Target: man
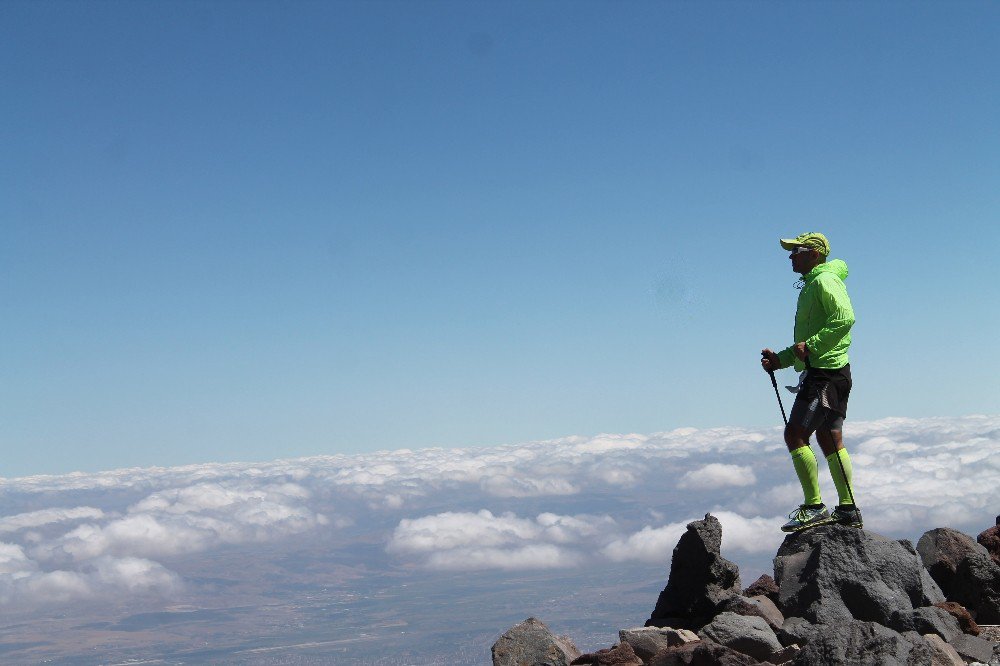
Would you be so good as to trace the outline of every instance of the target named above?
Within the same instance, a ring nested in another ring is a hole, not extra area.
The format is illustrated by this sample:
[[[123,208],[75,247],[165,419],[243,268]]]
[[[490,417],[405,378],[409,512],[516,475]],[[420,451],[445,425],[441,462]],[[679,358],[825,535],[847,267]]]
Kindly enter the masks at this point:
[[[850,330],[856,319],[843,281],[848,275],[847,264],[840,260],[827,261],[830,251],[829,242],[822,233],[809,232],[792,239],[780,239],[781,247],[789,251],[793,271],[802,275],[794,326],[794,344],[777,353],[769,349],[762,350],[761,366],[767,371],[793,366],[800,372],[804,370],[784,434],[804,496],[803,504],[789,515],[790,521],[780,528],[788,533],[825,523],[836,523],[862,528],[862,516],[853,499],[851,459],[843,445],[842,428],[852,384],[847,352],[851,342]],[[816,458],[808,442],[813,431],[826,459],[839,496],[839,504],[831,515],[821,499]]]

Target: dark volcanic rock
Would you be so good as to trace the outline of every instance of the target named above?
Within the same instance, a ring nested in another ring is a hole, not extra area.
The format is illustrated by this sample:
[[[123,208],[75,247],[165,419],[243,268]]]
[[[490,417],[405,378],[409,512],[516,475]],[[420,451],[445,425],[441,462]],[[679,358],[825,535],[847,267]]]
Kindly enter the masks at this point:
[[[800,616],[813,623],[830,624],[854,620],[871,621],[888,626],[893,613],[945,601],[941,591],[928,576],[909,542],[893,541],[875,533],[838,525],[828,525],[789,535],[782,544],[774,560],[775,578],[780,588],[779,605],[786,616]]]
[[[977,542],[985,548],[989,553],[994,562],[1000,565],[1000,524],[983,531],[977,537]]]
[[[948,599],[952,599],[955,586],[955,577],[959,566],[964,559],[979,548],[975,541],[969,536],[959,531],[948,528],[937,528],[924,533],[918,541],[917,550],[923,563]]]
[[[792,662],[796,666],[842,666],[846,664],[853,666],[888,666],[893,665],[918,666],[930,666],[932,654],[930,646],[916,633],[913,640],[875,622],[849,621],[821,626]]]
[[[965,607],[955,602],[948,601],[935,604],[935,607],[942,608],[951,614],[958,622],[961,629],[965,633],[976,636],[980,635],[980,628]]]
[[[649,661],[649,666],[756,666],[760,663],[748,655],[715,643],[699,641],[674,648],[669,648],[657,654]]]
[[[720,553],[722,532],[721,523],[713,516],[706,514],[705,519],[687,524],[687,532],[681,537],[673,551],[672,560],[667,586],[661,593],[646,626],[667,626],[691,629],[698,629],[711,620],[718,605],[727,598],[739,593],[741,586],[737,565],[721,557]]]
[[[750,656],[759,661],[766,661],[782,651],[783,647],[766,621],[762,617],[741,615],[730,612],[723,612],[716,616],[709,624],[702,628],[699,634],[702,638],[733,649]]]
[[[549,666],[568,666],[575,659],[580,656],[580,652],[568,637],[555,636],[544,623],[532,617],[516,625],[503,634],[492,647],[493,666],[533,666],[537,664],[545,664]]]
[[[629,643],[620,643],[611,648],[600,650],[594,653],[590,653],[582,655],[573,661],[572,664],[583,666],[589,665],[596,666],[643,666],[643,661],[634,651],[632,647]]]
[[[779,587],[772,577],[764,573],[753,583],[743,591],[743,596],[749,597],[760,596],[765,596],[777,605],[779,602]]]
[[[965,606],[977,622],[983,624],[1000,624],[1000,566],[993,562],[987,550],[967,535],[949,528],[938,528],[927,532],[918,541],[918,551],[924,564],[949,601],[954,601]]]

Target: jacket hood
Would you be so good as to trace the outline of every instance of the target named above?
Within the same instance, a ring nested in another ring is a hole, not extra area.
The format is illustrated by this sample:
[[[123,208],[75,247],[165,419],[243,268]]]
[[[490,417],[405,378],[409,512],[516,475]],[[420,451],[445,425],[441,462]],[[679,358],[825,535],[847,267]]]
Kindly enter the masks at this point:
[[[842,280],[846,279],[848,275],[848,268],[846,263],[842,260],[838,259],[834,259],[820,264],[813,268],[809,273],[804,276],[805,280],[810,281],[823,273],[829,272],[834,274]]]

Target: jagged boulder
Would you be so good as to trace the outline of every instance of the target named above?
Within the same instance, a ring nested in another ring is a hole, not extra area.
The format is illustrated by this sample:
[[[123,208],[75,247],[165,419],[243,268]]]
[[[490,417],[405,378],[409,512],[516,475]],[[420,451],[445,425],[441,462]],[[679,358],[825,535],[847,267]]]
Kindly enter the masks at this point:
[[[581,653],[568,637],[554,635],[544,623],[532,616],[508,630],[495,643],[492,648],[492,656],[493,666],[534,666],[539,663],[548,666],[569,666]]]
[[[826,525],[790,535],[785,538],[774,560],[775,578],[780,588],[779,605],[786,616],[800,616],[813,623],[829,624],[852,620],[871,621],[888,626],[893,613],[945,601],[941,591],[927,574],[908,541],[894,541],[872,532],[838,525]]]
[[[667,586],[661,593],[646,626],[667,626],[698,630],[711,620],[719,604],[726,599],[739,593],[741,589],[738,566],[720,556],[722,528],[717,518],[707,513],[705,519],[690,523],[674,549]]]
[[[980,624],[1000,624],[1000,566],[993,562],[987,550],[964,533],[948,528],[938,528],[927,532],[920,538],[917,548],[924,565],[949,600],[962,604]]]
[[[758,579],[743,591],[743,596],[749,597],[764,596],[768,598],[776,605],[779,601],[779,587],[772,577],[766,574],[762,574]]]
[[[855,666],[931,666],[932,649],[919,634],[911,633],[905,636],[878,623],[854,620],[820,625],[793,661],[793,666],[841,666],[848,664]]]
[[[712,621],[701,629],[699,636],[704,640],[712,641],[748,655],[759,661],[768,661],[784,649],[766,621],[762,617],[741,615],[731,612],[721,612]]]
[[[572,662],[572,666],[643,666],[643,661],[634,651],[630,643],[619,643],[611,648],[599,650],[594,653],[583,654]]]
[[[635,653],[644,661],[648,661],[657,653],[669,647],[673,647],[700,640],[697,635],[689,630],[682,629],[651,627],[644,627],[618,631],[620,643],[627,643],[631,645]]]

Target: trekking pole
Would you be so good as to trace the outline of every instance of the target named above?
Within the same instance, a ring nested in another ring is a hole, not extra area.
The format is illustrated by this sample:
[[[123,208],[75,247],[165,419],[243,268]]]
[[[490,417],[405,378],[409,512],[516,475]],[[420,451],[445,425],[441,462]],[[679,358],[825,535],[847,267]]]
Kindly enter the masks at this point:
[[[773,369],[768,369],[768,373],[777,398],[782,415],[785,426],[787,427],[788,423],[787,419],[776,380]]]

